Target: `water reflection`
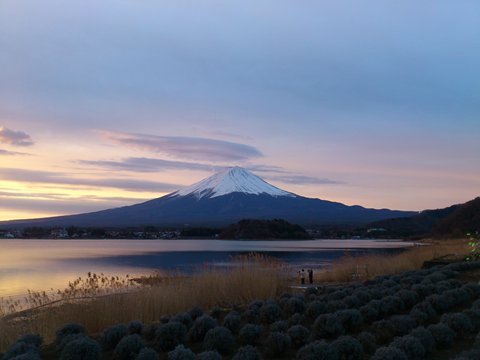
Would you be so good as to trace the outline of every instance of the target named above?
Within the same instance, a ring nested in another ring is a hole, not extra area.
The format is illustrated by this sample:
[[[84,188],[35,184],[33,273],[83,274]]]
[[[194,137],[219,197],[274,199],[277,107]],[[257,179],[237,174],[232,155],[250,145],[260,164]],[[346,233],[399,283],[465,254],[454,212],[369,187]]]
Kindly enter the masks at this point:
[[[254,251],[276,257],[286,262],[293,267],[309,267],[318,268],[333,260],[342,256],[346,251],[356,254],[397,251],[413,244],[403,242],[360,240],[322,240],[300,241],[232,241],[210,240],[20,240],[0,240],[0,296],[17,296],[25,293],[27,289],[35,290],[62,289],[72,280],[89,272],[123,276],[127,274],[134,275],[147,274],[159,269],[176,270],[191,273],[197,270],[200,265],[207,263],[217,266],[227,266],[232,257]]]

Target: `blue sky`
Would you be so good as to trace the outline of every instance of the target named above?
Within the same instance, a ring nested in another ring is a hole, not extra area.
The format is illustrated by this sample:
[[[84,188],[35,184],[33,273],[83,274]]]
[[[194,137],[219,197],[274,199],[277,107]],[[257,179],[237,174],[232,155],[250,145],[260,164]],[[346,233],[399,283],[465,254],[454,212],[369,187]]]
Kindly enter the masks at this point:
[[[244,165],[276,185],[303,195],[368,206],[420,210],[466,201],[478,195],[480,184],[480,24],[480,4],[475,1],[335,1],[183,1],[3,0],[0,4],[0,127],[0,219],[76,212],[126,204],[159,195],[207,176],[221,166]]]

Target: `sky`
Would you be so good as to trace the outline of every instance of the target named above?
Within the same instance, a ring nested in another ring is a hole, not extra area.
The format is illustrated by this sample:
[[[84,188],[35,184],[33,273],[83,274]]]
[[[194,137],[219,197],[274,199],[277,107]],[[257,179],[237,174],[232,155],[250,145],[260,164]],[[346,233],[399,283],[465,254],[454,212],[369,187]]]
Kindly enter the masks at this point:
[[[480,196],[480,3],[476,1],[367,1],[207,0],[101,0],[0,0],[0,220],[78,213],[131,204],[163,195],[200,180],[227,166],[243,166],[280,188],[302,195],[369,207],[416,210],[444,207]]]

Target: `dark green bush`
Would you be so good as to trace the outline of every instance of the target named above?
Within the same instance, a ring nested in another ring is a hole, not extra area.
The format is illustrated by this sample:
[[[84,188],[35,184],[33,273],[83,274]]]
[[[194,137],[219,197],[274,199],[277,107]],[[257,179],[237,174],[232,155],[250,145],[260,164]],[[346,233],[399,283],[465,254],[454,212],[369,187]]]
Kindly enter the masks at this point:
[[[173,351],[168,352],[168,360],[195,360],[195,355],[190,349],[186,348],[182,345],[178,345]]]
[[[108,349],[113,349],[119,342],[122,338],[129,334],[127,326],[123,324],[118,324],[108,328],[103,331],[101,339],[102,344]]]
[[[196,306],[192,308],[188,313],[192,319],[193,320],[195,320],[200,317],[204,315],[204,312],[200,307]]]
[[[159,360],[160,358],[158,353],[153,349],[148,347],[143,347],[145,348],[142,348],[135,359],[136,360]]]
[[[143,323],[137,320],[133,320],[135,321],[130,322],[128,326],[128,330],[129,334],[142,334],[143,330]]]
[[[409,360],[406,354],[401,350],[395,347],[387,346],[389,347],[383,347],[379,348],[371,358],[371,360]]]
[[[370,332],[366,331],[362,331],[357,337],[357,340],[361,343],[365,353],[369,354],[373,354],[377,348],[376,339],[374,335]]]
[[[393,314],[400,312],[405,309],[405,305],[401,298],[397,296],[391,295],[393,296],[387,296],[380,300],[380,304],[379,311],[381,315],[385,316]]]
[[[297,313],[295,313],[289,318],[288,323],[290,326],[295,325],[302,325],[306,322],[305,319],[304,315]]]
[[[22,336],[16,341],[19,342],[24,342],[24,343],[32,345],[38,348],[39,347],[40,347],[43,342],[43,338],[38,334],[27,334]]]
[[[390,320],[380,320],[378,321],[377,321],[372,324],[371,329],[375,336],[378,344],[385,344],[389,342],[392,339],[396,332],[395,326],[393,324]]]
[[[240,328],[241,324],[241,317],[239,313],[235,311],[233,311],[228,314],[225,317],[223,321],[223,326],[229,329],[233,334],[237,334]]]
[[[419,324],[424,324],[430,321],[436,317],[437,316],[437,312],[436,311],[431,304],[427,301],[422,301],[424,302],[419,303],[413,307],[410,313],[410,316]]]
[[[1,359],[4,360],[10,360],[18,356],[26,354],[29,354],[33,356],[35,355],[39,355],[39,350],[37,349],[39,348],[34,345],[25,343],[26,342],[21,341],[16,341],[12,346],[11,345]]]
[[[193,320],[189,313],[185,312],[181,313],[179,313],[174,316],[170,319],[170,322],[179,322],[183,324],[187,329],[187,330],[190,329],[193,323]]]
[[[359,310],[353,309],[348,309],[346,310],[341,310],[336,313],[338,317],[339,317],[346,332],[354,331],[359,328],[362,324],[363,322],[363,318]]]
[[[257,349],[253,346],[249,345],[245,345],[247,346],[240,347],[236,353],[233,357],[232,360],[261,360],[261,356]]]
[[[263,322],[261,323],[270,324],[278,320],[281,316],[281,310],[277,303],[265,303],[260,309],[260,320]]]
[[[85,327],[82,325],[74,323],[70,323],[65,325],[56,331],[56,344],[60,344],[63,338],[68,335],[75,334],[85,334]]]
[[[364,351],[361,343],[356,339],[350,336],[341,336],[332,342],[331,346],[337,350],[339,360],[362,360]]]
[[[419,340],[425,348],[426,352],[427,355],[432,353],[435,349],[436,345],[435,340],[431,332],[422,326],[421,326],[412,330],[409,335],[413,336]]]
[[[438,348],[448,348],[454,343],[455,333],[448,325],[441,323],[428,326],[427,330],[431,333],[436,343]]]
[[[323,340],[318,340],[308,344],[299,349],[296,355],[296,360],[339,360],[338,354],[335,348]]]
[[[366,322],[370,322],[375,320],[379,318],[379,310],[378,306],[375,306],[373,302],[378,302],[378,300],[373,300],[368,303],[360,308],[359,310],[363,318]]]
[[[444,314],[441,318],[441,322],[446,324],[459,336],[463,335],[470,332],[473,332],[474,328],[470,319],[465,314],[461,313],[450,313]]]
[[[224,355],[230,353],[233,348],[235,344],[235,339],[230,330],[225,327],[221,326],[217,326],[206,333],[204,340],[204,346],[206,350],[215,350]]]
[[[307,318],[313,321],[314,320],[320,315],[326,313],[327,309],[326,310],[326,305],[325,303],[321,301],[316,300],[308,304],[305,314],[306,314]]]
[[[395,338],[393,342],[389,345],[397,348],[401,350],[406,354],[408,359],[415,360],[420,360],[424,358],[426,354],[426,350],[420,340],[413,336],[409,335],[404,336]]]
[[[246,324],[240,329],[239,334],[239,340],[242,344],[249,345],[255,345],[258,341],[263,331],[263,330],[262,326],[257,325],[253,324]]]
[[[395,328],[395,334],[398,335],[404,335],[408,334],[411,330],[417,326],[416,322],[411,316],[407,315],[395,315],[390,318],[390,320]]]
[[[267,338],[265,344],[267,351],[270,356],[277,357],[281,356],[291,348],[291,337],[286,334],[282,332],[271,332]]]
[[[65,336],[64,336],[62,340],[59,344],[56,345],[56,351],[59,353],[61,353],[63,349],[66,345],[72,341],[80,339],[86,337],[86,335],[84,334],[70,334]]]
[[[210,310],[210,316],[216,319],[220,319],[220,318],[224,312],[224,309],[218,306],[216,306]]]
[[[398,291],[396,295],[401,298],[407,308],[411,308],[412,307],[419,301],[419,297],[417,293],[414,291],[405,289],[401,289],[403,290]]]
[[[137,334],[131,334],[133,335],[128,335],[122,338],[115,348],[113,354],[115,359],[120,360],[133,360],[138,355],[140,351],[145,345],[143,339]]]
[[[23,354],[13,357],[15,358],[11,358],[11,360],[41,360],[41,358],[39,354],[30,352],[28,353]]]
[[[161,325],[156,332],[156,341],[161,349],[164,351],[170,351],[176,348],[178,345],[185,344],[187,337],[187,329],[184,324],[179,322],[173,321],[166,324]]]
[[[312,326],[314,335],[318,338],[323,338],[325,337],[332,338],[336,337],[345,333],[345,330],[343,326],[340,318],[335,314],[323,314],[319,315]]]
[[[85,336],[72,341],[65,345],[60,355],[59,360],[97,360],[101,358],[101,349],[99,343]]]
[[[283,320],[279,320],[270,325],[270,331],[273,332],[285,332],[287,331],[289,327],[289,323],[287,321]]]
[[[217,321],[208,315],[204,315],[197,318],[190,329],[189,333],[189,337],[191,341],[196,342],[203,341],[204,337],[208,330],[212,329],[217,326]]]
[[[303,346],[308,343],[311,334],[309,329],[304,326],[300,325],[294,325],[288,329],[287,333],[290,337],[292,341],[292,346],[297,349]]]
[[[304,313],[306,308],[306,304],[304,300],[295,296],[291,298],[285,303],[284,309],[287,315],[291,316],[292,315],[296,313],[300,313],[300,314]]]
[[[215,351],[205,351],[203,352],[198,354],[197,356],[197,360],[222,360],[222,357],[219,352]]]

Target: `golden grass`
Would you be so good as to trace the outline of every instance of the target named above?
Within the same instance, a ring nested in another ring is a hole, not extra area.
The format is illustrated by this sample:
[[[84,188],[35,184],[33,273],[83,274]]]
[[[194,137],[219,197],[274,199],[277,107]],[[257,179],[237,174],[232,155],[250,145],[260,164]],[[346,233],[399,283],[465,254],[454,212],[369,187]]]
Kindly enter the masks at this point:
[[[249,256],[235,259],[236,266],[227,270],[204,267],[196,275],[189,277],[175,275],[150,282],[156,284],[141,287],[133,291],[120,294],[106,294],[83,300],[66,299],[46,307],[43,303],[40,308],[18,312],[0,318],[0,354],[21,335],[28,333],[37,333],[43,336],[47,344],[53,340],[55,331],[66,323],[75,322],[85,325],[89,333],[97,333],[109,326],[119,323],[127,323],[133,320],[139,320],[145,323],[157,322],[162,316],[188,310],[197,305],[206,310],[218,306],[228,307],[244,304],[258,298],[266,298],[278,296],[287,289],[288,281],[283,271],[283,265],[273,260],[257,255]],[[79,289],[78,294],[84,294]]]
[[[468,240],[459,240],[437,241],[424,240],[420,245],[408,249],[398,254],[391,255],[381,254],[367,255],[355,257],[356,256],[347,255],[334,262],[327,271],[321,272],[315,274],[315,282],[347,282],[352,280],[352,274],[356,274],[363,280],[372,278],[376,276],[400,273],[406,271],[420,269],[425,261],[431,260],[446,255],[467,255],[471,249],[468,244]]]

